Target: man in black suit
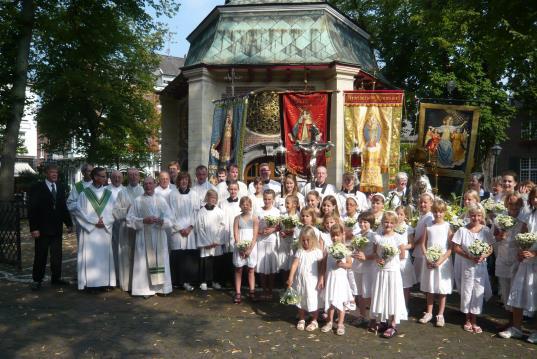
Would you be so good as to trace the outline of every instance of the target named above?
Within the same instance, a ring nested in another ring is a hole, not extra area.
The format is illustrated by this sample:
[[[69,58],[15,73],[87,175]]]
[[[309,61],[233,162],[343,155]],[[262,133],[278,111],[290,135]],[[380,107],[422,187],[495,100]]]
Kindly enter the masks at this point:
[[[70,232],[72,229],[72,221],[66,206],[65,187],[60,183],[58,183],[58,166],[51,164],[46,167],[46,179],[34,185],[30,193],[30,199],[28,211],[29,222],[31,234],[35,241],[35,252],[33,268],[33,282],[31,288],[38,291],[41,287],[41,283],[44,277],[48,252],[50,247],[51,285],[67,285],[61,278],[62,254],[62,242],[63,224],[65,224]]]

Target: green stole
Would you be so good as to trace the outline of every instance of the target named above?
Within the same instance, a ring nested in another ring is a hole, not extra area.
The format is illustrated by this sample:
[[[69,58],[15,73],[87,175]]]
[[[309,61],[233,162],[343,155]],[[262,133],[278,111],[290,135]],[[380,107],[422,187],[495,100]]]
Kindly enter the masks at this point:
[[[78,194],[80,194],[83,190],[84,192],[84,187],[82,181],[80,181],[75,183],[75,188]]]
[[[105,189],[100,199],[98,199],[96,195],[90,188],[91,187],[87,187],[82,191],[85,193],[86,197],[99,217],[101,217],[102,214],[112,194],[110,190],[109,189]]]
[[[163,229],[157,224],[144,224],[144,237],[146,253],[147,265],[150,276],[151,285],[155,286],[164,284],[165,278],[165,272],[164,263],[165,259],[163,242],[167,238],[162,236]],[[151,216],[163,218],[161,213],[154,213],[159,210],[154,195],[150,196],[152,201],[152,206],[146,206],[146,201],[141,201],[141,210],[143,218]],[[156,229],[156,240],[153,244],[153,229]]]

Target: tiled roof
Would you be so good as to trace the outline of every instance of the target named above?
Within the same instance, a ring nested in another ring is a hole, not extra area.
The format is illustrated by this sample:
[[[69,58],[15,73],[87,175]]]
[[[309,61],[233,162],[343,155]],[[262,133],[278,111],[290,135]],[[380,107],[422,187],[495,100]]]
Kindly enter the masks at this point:
[[[294,4],[301,1],[280,1],[287,3],[286,7],[276,6],[262,6],[279,1],[233,0],[225,6],[216,8],[188,38],[191,44],[184,66],[193,66],[201,63],[211,65],[244,64],[310,64],[331,63],[335,61],[361,66],[366,72],[372,73],[379,70],[366,33],[348,20],[335,9],[321,0],[318,5],[308,0],[306,4]],[[239,4],[254,4],[246,7],[232,7]]]
[[[159,65],[159,69],[163,72],[164,75],[177,76],[180,72],[180,68],[183,67],[185,60],[184,58],[165,55],[158,55],[162,58]]]

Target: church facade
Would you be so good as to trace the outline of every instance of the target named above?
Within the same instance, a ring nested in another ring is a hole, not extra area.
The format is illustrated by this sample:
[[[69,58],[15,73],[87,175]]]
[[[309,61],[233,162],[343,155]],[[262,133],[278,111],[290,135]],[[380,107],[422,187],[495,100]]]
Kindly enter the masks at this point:
[[[330,139],[335,145],[327,165],[331,182],[339,185],[344,169],[344,119],[343,90],[389,88],[389,84],[381,78],[367,32],[353,22],[337,9],[323,0],[230,0],[225,5],[216,7],[189,36],[190,48],[180,73],[161,93],[162,115],[162,165],[174,160],[179,160],[183,169],[193,173],[196,166],[208,163],[213,113],[215,100],[242,95],[250,94],[243,152],[242,178],[248,179],[256,174],[260,162],[273,162],[273,151],[278,146],[280,135],[280,112],[278,94],[285,91],[302,91],[327,90],[332,91],[330,115]]]

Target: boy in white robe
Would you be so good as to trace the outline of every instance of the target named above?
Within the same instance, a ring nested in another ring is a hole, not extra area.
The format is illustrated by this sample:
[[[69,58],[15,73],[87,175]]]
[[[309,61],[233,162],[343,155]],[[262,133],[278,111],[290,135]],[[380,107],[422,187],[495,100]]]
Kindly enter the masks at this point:
[[[129,210],[127,217],[127,225],[136,230],[131,295],[136,296],[143,296],[147,298],[157,293],[162,294],[171,293],[172,289],[167,238],[165,229],[171,227],[171,216],[168,204],[161,196],[155,194],[155,181],[151,176],[144,179],[144,194],[135,200]]]

